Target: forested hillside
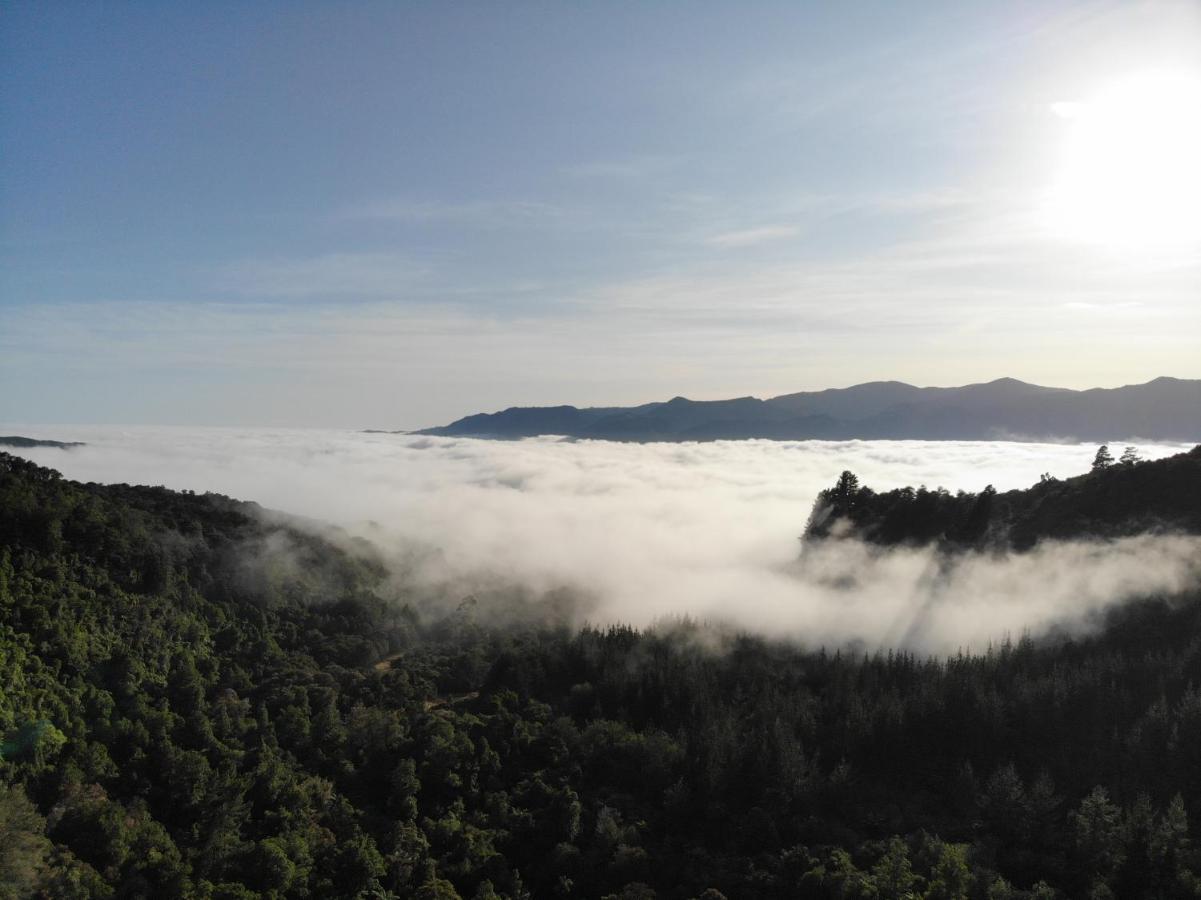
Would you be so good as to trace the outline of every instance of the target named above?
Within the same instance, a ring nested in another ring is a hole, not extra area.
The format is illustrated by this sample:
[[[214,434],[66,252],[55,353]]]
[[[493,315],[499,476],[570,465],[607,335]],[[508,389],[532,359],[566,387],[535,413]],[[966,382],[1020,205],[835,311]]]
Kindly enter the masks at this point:
[[[1201,533],[1201,448],[1201,444],[1187,453],[1153,461],[1139,461],[1132,452],[1116,463],[1107,447],[1100,448],[1091,472],[1064,481],[1046,476],[1033,488],[998,493],[990,486],[978,494],[910,487],[879,493],[862,484],[852,472],[844,472],[837,484],[818,495],[806,529],[805,540],[820,540],[836,534],[886,546],[940,543],[952,549],[969,547],[1026,550],[1043,539],[1110,538],[1152,532]]]
[[[1144,598],[1115,611],[1098,634],[1069,641],[1001,643],[986,653],[929,660],[894,651],[867,655],[736,635],[686,621],[650,632],[557,625],[488,626],[478,606],[452,603],[441,613],[397,579],[370,547],[223,497],[145,488],[77,484],[11,455],[0,454],[0,897],[411,897],[826,898],[1189,897],[1201,893],[1195,819],[1201,812],[1201,594]],[[1169,491],[1135,502],[1144,481],[1104,475],[1080,487],[1109,497],[1103,505],[1080,504],[1031,536],[1117,529],[1107,510],[1176,513]],[[1194,480],[1197,451],[1170,464]],[[1035,490],[1075,490],[1065,481]]]

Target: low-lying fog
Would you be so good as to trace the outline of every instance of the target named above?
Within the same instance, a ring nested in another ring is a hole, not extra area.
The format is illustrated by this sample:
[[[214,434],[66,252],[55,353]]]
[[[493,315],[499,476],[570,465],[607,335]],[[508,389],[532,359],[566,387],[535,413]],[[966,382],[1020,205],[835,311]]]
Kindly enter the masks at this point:
[[[1199,581],[1201,541],[1193,537],[1136,538],[1107,544],[1063,543],[1007,559],[967,555],[949,571],[937,572],[927,551],[872,552],[854,543],[826,549],[798,572],[798,540],[816,494],[847,468],[876,490],[908,485],[977,491],[990,482],[1000,490],[1030,486],[1045,472],[1064,478],[1088,470],[1096,445],[972,442],[718,442],[694,444],[629,444],[540,438],[509,442],[319,431],[225,429],[8,426],[5,433],[88,442],[84,448],[14,451],[78,480],[162,484],[176,489],[209,490],[331,522],[369,537],[388,551],[411,558],[413,548],[428,549],[419,577],[434,582],[490,578],[544,590],[560,587],[580,589],[595,598],[589,619],[646,625],[661,617],[684,614],[832,647],[849,641],[942,652],[1059,627],[1085,628],[1099,610],[1136,594],[1183,589]],[[1141,444],[1144,458],[1163,457],[1187,447]]]

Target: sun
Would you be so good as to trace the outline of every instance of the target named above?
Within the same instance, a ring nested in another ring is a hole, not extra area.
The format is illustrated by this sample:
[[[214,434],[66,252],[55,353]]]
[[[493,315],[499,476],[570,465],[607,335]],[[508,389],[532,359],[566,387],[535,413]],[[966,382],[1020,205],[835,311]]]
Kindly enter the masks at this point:
[[[1055,233],[1065,238],[1133,250],[1201,245],[1201,74],[1186,71],[1152,70],[1128,75],[1111,82],[1089,99],[1053,103],[1050,110],[1064,121],[1057,177],[1047,197],[1048,222]]]

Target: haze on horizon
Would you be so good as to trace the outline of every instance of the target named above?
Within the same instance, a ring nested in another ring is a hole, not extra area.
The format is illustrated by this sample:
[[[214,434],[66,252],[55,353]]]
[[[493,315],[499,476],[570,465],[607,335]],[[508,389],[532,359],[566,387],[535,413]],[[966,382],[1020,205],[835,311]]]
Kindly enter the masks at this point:
[[[616,405],[668,398],[763,397],[883,379],[951,386],[1007,376],[1063,388],[1109,387],[1201,371],[1201,7],[1191,2],[1059,2],[969,6],[951,3],[896,4],[384,5],[132,6],[8,3],[0,16],[0,422],[230,424],[415,428],[510,405]]]

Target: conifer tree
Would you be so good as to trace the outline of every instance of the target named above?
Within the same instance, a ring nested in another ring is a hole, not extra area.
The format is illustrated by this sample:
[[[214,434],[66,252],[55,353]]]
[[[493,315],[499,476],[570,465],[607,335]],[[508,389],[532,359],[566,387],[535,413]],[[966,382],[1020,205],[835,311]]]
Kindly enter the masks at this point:
[[[1092,469],[1096,471],[1104,469],[1113,464],[1113,458],[1109,450],[1108,445],[1103,444],[1099,448],[1094,458],[1092,465]]]

